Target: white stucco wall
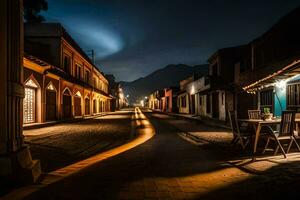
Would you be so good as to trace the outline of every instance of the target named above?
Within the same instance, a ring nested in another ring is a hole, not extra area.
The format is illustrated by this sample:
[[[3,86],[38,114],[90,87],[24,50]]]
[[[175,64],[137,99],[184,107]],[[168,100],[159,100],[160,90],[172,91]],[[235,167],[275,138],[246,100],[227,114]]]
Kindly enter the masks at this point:
[[[186,93],[182,93],[184,94],[179,95],[177,100],[179,111],[179,113],[188,114],[189,112],[189,101],[188,94]],[[186,99],[186,107],[182,107],[181,105],[182,105],[181,103],[182,99],[181,99],[184,95]]]

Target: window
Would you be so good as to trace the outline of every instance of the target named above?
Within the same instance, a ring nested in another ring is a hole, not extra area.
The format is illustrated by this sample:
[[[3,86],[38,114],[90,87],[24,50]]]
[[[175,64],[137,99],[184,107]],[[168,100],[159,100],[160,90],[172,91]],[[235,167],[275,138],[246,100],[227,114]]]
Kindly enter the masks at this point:
[[[185,95],[181,97],[181,107],[185,108],[186,106],[186,95]]]
[[[71,60],[69,56],[65,55],[64,57],[63,64],[63,70],[68,73],[70,73],[71,67]]]
[[[81,79],[81,66],[78,64],[76,64],[75,73],[76,78]]]
[[[296,83],[298,84],[291,84],[287,86],[287,109],[290,110],[300,110],[300,83]]]
[[[31,79],[25,83],[25,97],[23,101],[23,117],[24,123],[33,123],[35,122],[36,112],[35,114],[36,108],[36,90],[38,87],[38,85]]]
[[[90,77],[90,72],[89,71],[85,71],[85,82],[88,83],[89,83]]]
[[[271,89],[269,90],[261,91],[260,94],[260,108],[262,111],[263,113],[264,108],[270,108],[270,111],[273,112],[273,104],[274,100],[273,89]]]

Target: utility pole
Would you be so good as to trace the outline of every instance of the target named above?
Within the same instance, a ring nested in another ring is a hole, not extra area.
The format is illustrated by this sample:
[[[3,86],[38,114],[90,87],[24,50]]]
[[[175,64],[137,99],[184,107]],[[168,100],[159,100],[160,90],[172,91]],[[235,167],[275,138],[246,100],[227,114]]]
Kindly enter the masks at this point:
[[[91,57],[93,64],[95,64],[95,54],[93,49],[89,50],[86,50],[86,54],[87,53],[89,57]]]

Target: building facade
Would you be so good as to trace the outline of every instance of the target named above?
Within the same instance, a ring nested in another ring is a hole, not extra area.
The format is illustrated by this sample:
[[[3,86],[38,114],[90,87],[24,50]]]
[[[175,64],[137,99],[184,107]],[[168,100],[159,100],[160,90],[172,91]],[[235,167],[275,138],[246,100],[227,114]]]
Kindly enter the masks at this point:
[[[208,103],[211,101],[207,101],[207,95],[205,95],[205,91],[209,90],[210,88],[209,79],[207,76],[196,79],[195,81],[194,81],[188,84],[186,88],[187,92],[192,100],[190,101],[193,102],[194,102],[193,109],[193,114],[197,116],[203,116],[207,117],[209,112],[212,108],[211,109],[211,104]]]
[[[108,92],[109,84],[103,73],[94,65],[88,57],[60,24],[45,23],[41,24],[25,24],[25,50],[27,54],[24,58],[24,78],[25,94],[23,114],[24,124],[38,123],[88,116],[110,111],[110,104],[111,98]]]
[[[209,65],[209,75],[210,89],[205,92],[206,98],[206,103],[210,105],[206,110],[207,116],[218,120],[225,121],[227,120],[227,110],[235,110],[237,101],[236,97],[240,90],[240,86],[235,83],[235,67],[236,63],[243,63],[248,61],[245,58],[249,51],[249,45],[243,45],[241,46],[233,47],[221,49],[216,52],[208,59]]]
[[[164,90],[165,96],[164,94],[165,98],[165,112],[170,112],[170,113],[174,112],[174,113],[178,112],[177,101],[177,95],[176,95],[179,90],[179,88],[177,87],[171,87],[169,88],[165,88]]]
[[[299,26],[300,6],[280,20],[264,34],[251,42],[250,41],[251,50],[250,55],[251,59],[251,63],[245,70],[241,70],[237,78],[238,82],[252,99],[252,104],[248,105],[248,109],[260,109],[263,113],[265,108],[268,108],[274,116],[281,116],[281,112],[284,110],[294,110],[299,111],[300,105],[299,96],[300,92],[299,88],[300,84],[299,74],[300,50],[300,37],[299,39],[300,30],[294,28]],[[246,111],[246,106],[243,107]]]

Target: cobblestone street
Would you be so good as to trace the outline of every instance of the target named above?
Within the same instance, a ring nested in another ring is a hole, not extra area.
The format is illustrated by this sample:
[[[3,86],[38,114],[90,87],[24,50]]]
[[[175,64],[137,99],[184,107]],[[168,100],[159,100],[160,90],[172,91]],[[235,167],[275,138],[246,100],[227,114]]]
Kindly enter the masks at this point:
[[[41,159],[42,169],[45,172],[52,171],[77,161],[91,156],[102,151],[107,150],[125,143],[133,137],[131,127],[131,118],[133,113],[133,109],[125,111],[120,111],[106,115],[107,116],[98,117],[91,119],[86,119],[82,121],[74,123],[65,123],[43,128],[24,131],[25,139],[26,143],[30,144],[32,155],[34,159]]]
[[[46,187],[30,195],[25,199],[140,199],[275,199],[279,198],[283,195],[288,199],[295,196],[295,190],[291,188],[299,187],[299,158],[294,161],[284,162],[274,159],[267,162],[273,164],[266,168],[262,168],[264,161],[255,163],[253,168],[261,169],[263,173],[257,173],[244,167],[248,164],[238,165],[238,161],[234,162],[235,158],[240,158],[240,154],[232,151],[227,151],[227,148],[216,148],[216,144],[208,142],[199,143],[196,145],[177,135],[182,133],[182,128],[186,131],[192,131],[198,126],[193,123],[185,120],[176,119],[162,114],[148,113],[147,115],[156,130],[156,135],[147,142],[135,148],[111,158],[93,165],[84,169],[79,172]],[[175,123],[180,125],[174,126]],[[292,183],[293,187],[289,187]]]

